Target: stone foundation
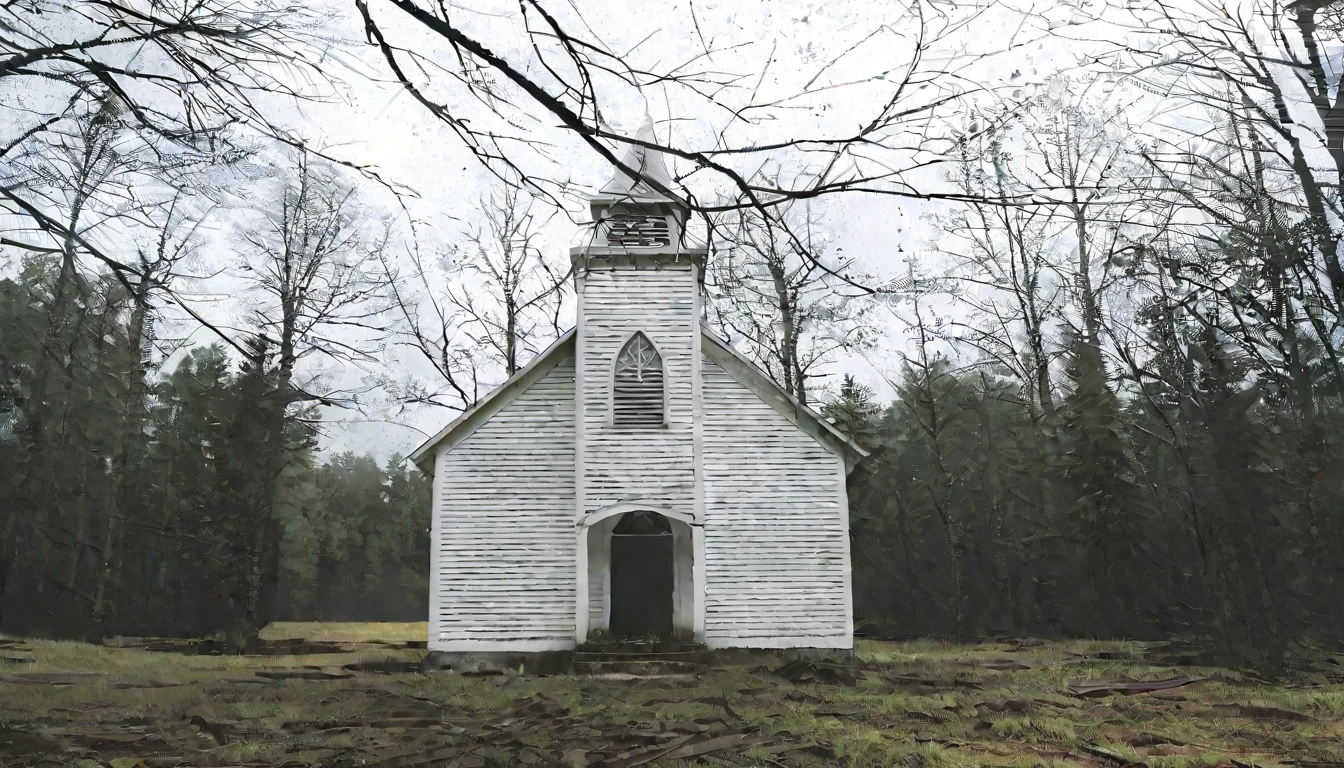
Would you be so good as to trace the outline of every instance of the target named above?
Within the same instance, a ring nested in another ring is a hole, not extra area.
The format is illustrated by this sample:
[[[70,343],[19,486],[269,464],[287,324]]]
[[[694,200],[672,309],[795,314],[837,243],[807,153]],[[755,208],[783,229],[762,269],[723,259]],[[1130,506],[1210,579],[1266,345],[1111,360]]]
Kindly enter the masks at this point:
[[[852,649],[816,648],[772,649],[722,649],[708,650],[701,647],[694,651],[679,646],[665,651],[632,652],[622,647],[619,654],[602,653],[615,648],[594,648],[587,646],[579,654],[584,659],[579,672],[585,672],[596,660],[608,666],[622,657],[639,662],[673,662],[684,661],[710,667],[729,664],[774,665],[796,660],[858,663]],[[421,665],[421,672],[451,671],[463,674],[505,674],[550,675],[575,673],[576,651],[510,652],[465,652],[431,651]]]
[[[725,648],[712,651],[714,662],[727,664],[768,663],[781,663],[800,659],[815,662],[828,660],[833,661],[850,662],[856,660],[853,649],[821,648],[759,649],[741,648]]]
[[[506,673],[540,675],[566,674],[571,671],[574,651],[512,652],[467,652],[431,651],[421,665],[421,672],[452,671],[464,674],[502,674]]]

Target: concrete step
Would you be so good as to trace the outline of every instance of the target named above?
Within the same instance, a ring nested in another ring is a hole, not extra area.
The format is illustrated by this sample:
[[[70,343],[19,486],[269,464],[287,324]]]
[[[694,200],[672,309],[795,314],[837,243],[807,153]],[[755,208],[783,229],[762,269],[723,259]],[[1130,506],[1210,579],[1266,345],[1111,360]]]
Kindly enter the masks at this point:
[[[703,666],[711,661],[711,651],[701,644],[683,641],[657,642],[628,642],[588,643],[575,650],[574,663],[612,665],[644,662],[659,663],[679,663]]]

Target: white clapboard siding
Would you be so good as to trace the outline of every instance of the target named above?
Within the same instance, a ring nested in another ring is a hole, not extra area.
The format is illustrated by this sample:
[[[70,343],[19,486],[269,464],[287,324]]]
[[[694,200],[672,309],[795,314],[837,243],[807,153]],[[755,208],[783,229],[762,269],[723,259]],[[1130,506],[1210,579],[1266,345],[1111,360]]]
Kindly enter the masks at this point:
[[[688,515],[694,515],[694,455],[692,429],[693,334],[700,332],[695,311],[697,285],[696,273],[689,263],[594,270],[584,275],[579,346],[583,367],[583,510],[585,514],[622,501],[647,500]],[[614,361],[625,343],[639,331],[653,343],[664,365],[665,425],[615,426],[612,418]]]
[[[848,614],[848,555],[842,460],[707,357],[703,361],[703,457],[705,521],[705,642],[712,647],[852,647],[852,621]]]
[[[477,642],[522,650],[572,643],[575,631],[574,450],[575,365],[572,357],[558,363],[550,372],[516,397],[439,458],[434,483],[439,517],[435,542],[435,604],[431,608],[431,647],[446,650],[475,648]]]
[[[605,628],[608,624],[606,617],[610,554],[610,535],[612,530],[619,521],[617,516],[600,522],[592,527],[587,534],[589,545],[588,554],[589,630]]]

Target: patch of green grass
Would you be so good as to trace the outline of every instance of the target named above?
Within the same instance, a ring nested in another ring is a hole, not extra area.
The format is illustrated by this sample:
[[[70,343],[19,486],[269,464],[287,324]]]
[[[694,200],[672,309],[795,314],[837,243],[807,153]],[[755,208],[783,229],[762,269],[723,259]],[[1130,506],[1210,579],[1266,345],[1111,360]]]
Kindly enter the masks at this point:
[[[1136,762],[1143,763],[1144,757],[1133,746],[1126,742],[1122,741],[1104,740],[1098,746],[1110,752],[1118,755],[1132,763]]]
[[[836,758],[844,765],[856,768],[876,768],[889,765],[895,749],[883,732],[870,727],[858,727],[838,734],[833,743]]]
[[[1344,717],[1344,691],[1335,690],[1333,691],[1287,691],[1282,698],[1283,704],[1291,709],[1298,709],[1303,711],[1320,713],[1335,718]]]
[[[1000,738],[1011,739],[1026,739],[1031,732],[1031,726],[1030,719],[1026,717],[1007,717],[994,720],[991,727],[994,734]]]
[[[1152,665],[1144,643],[1060,642],[1022,648],[1007,643],[961,644],[939,641],[858,644],[867,675],[854,687],[782,681],[760,670],[759,662],[718,665],[690,679],[605,680],[582,677],[475,676],[363,673],[347,680],[260,682],[257,671],[311,665],[334,671],[351,662],[413,657],[420,652],[394,649],[289,657],[212,657],[32,641],[34,663],[0,667],[0,726],[29,735],[32,755],[46,744],[67,764],[96,753],[103,764],[130,754],[204,764],[356,761],[481,742],[480,755],[501,764],[544,765],[575,749],[610,762],[613,743],[641,749],[660,739],[751,733],[764,742],[657,765],[827,766],[933,768],[990,765],[1012,768],[1094,766],[1107,760],[1086,753],[1090,743],[1154,768],[1185,768],[1221,762],[1229,755],[1255,755],[1256,764],[1344,760],[1344,684],[1317,681],[1311,689],[1274,686],[1240,673],[1219,673],[1216,679],[1155,695],[1078,698],[1067,691],[1070,681],[1154,679],[1192,671]],[[282,624],[266,628],[266,637],[359,643],[424,638],[424,625]],[[149,728],[154,739],[62,753],[59,733]],[[90,673],[68,685],[21,685],[4,677],[27,674]],[[234,730],[223,745],[189,719],[195,713]],[[1282,722],[1245,715],[1238,706],[1274,707],[1298,716]],[[1100,652],[1124,658],[1095,659]]]
[[[265,640],[302,639],[313,641],[344,642],[377,642],[397,643],[409,641],[425,641],[428,636],[428,622],[385,623],[333,622],[273,622],[260,632],[260,637]]]

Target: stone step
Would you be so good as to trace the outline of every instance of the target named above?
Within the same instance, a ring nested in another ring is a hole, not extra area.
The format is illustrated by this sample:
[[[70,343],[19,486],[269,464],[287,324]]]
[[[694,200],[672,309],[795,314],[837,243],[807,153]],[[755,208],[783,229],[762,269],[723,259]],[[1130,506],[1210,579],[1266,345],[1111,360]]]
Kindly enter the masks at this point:
[[[630,641],[590,642],[579,646],[576,651],[580,653],[629,654],[654,654],[704,652],[708,650],[703,644],[687,641],[680,641],[676,640],[664,641]]]
[[[574,662],[595,663],[615,663],[645,661],[662,662],[682,662],[700,664],[706,664],[709,660],[709,651],[657,652],[621,652],[579,651],[574,654]]]
[[[574,673],[582,675],[593,675],[619,673],[643,676],[695,674],[705,671],[707,667],[704,663],[691,661],[650,659],[605,661],[580,660],[576,657],[573,666]]]

